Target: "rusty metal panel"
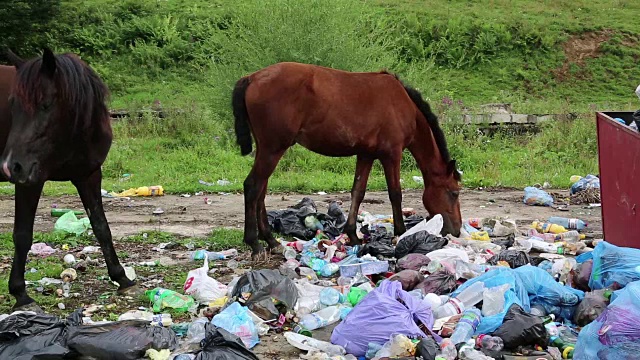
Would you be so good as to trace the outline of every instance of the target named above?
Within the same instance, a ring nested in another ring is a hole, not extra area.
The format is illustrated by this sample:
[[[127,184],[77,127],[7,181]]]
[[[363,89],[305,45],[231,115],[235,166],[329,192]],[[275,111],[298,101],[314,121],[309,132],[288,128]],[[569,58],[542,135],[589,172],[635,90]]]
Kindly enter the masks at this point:
[[[640,134],[614,120],[614,118],[621,118],[629,124],[632,120],[632,112],[597,112],[597,128],[599,155],[603,227],[604,239],[608,242],[620,246],[640,248]]]

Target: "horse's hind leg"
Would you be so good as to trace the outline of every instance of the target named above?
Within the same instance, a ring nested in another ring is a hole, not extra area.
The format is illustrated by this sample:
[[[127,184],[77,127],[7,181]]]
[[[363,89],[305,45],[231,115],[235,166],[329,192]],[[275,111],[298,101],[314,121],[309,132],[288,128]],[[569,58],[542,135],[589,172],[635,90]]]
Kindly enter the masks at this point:
[[[263,252],[263,247],[258,241],[258,224],[261,206],[264,206],[263,201],[263,188],[265,195],[268,179],[276,168],[277,164],[285,151],[271,152],[267,152],[258,148],[253,167],[244,183],[245,213],[245,224],[244,241],[252,250],[253,257]],[[264,215],[266,218],[266,211]]]
[[[392,206],[392,210],[394,225],[394,231],[395,235],[400,235],[407,231],[404,222],[401,205],[402,201],[402,193],[400,181],[400,165],[401,153],[398,155],[392,156],[388,158],[381,159],[386,179],[390,201]]]
[[[270,250],[278,248],[279,244],[274,237],[271,231],[268,221],[267,213],[266,209],[265,200],[267,188],[267,183],[265,183],[259,196],[258,201],[258,228],[259,238],[266,241],[268,245]]]
[[[126,277],[124,269],[120,263],[113,245],[111,232],[103,208],[101,193],[101,185],[102,175],[100,169],[85,179],[73,181],[77,189],[91,223],[94,234],[98,240],[104,256],[110,278],[120,284],[118,292],[136,296],[140,289],[135,286],[135,282]]]
[[[14,248],[15,246],[14,255],[9,282],[9,291],[16,299],[15,309],[26,310],[39,310],[33,299],[27,295],[25,285],[24,273],[27,256],[32,244],[34,218],[41,193],[44,183],[39,185],[27,187],[20,185],[15,185],[15,215],[13,236]]]
[[[350,244],[353,245],[360,244],[361,240],[357,237],[356,230],[357,213],[365,195],[368,178],[373,164],[374,159],[362,156],[358,156],[357,159],[355,175],[351,195],[351,204],[347,221],[345,228],[345,232],[348,236],[350,240]]]

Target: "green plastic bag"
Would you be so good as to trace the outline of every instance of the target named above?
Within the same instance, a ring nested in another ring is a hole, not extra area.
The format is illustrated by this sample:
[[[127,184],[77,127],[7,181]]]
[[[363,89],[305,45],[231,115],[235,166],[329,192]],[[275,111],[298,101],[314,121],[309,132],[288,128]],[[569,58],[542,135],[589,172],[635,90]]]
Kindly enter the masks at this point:
[[[56,221],[55,226],[55,230],[63,231],[67,233],[71,233],[77,236],[81,235],[87,231],[91,226],[90,221],[88,217],[78,219],[73,211],[69,211],[63,215]]]
[[[153,305],[152,307],[154,312],[160,312],[164,308],[171,308],[181,312],[186,312],[195,307],[195,300],[190,296],[180,294],[174,291],[162,288],[156,288],[145,293]]]
[[[351,305],[355,307],[367,294],[367,291],[364,290],[356,287],[352,287],[350,290],[349,294],[347,296],[348,301],[352,304]]]

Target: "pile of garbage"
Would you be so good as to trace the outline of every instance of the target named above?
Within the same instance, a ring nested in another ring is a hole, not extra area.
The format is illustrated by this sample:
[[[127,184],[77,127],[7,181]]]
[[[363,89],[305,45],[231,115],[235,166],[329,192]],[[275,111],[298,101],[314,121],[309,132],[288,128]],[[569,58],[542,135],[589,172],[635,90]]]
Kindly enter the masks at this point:
[[[439,215],[427,220],[406,211],[407,232],[397,237],[393,235],[392,217],[361,212],[358,217],[358,231],[365,245],[350,246],[342,230],[345,214],[333,203],[328,214],[320,214],[308,198],[296,207],[269,214],[270,223],[299,233],[301,237],[281,241],[284,260],[279,268],[250,270],[225,285],[209,275],[209,260],[228,259],[237,255],[236,251],[213,253],[200,250],[194,252],[191,259],[204,261],[203,266],[188,272],[183,293],[160,288],[147,291],[150,309],[127,311],[116,321],[92,322],[89,309],[79,309],[66,319],[26,312],[0,316],[0,358],[32,359],[55,358],[138,359],[258,359],[252,350],[269,333],[281,333],[289,344],[305,352],[299,358],[316,360],[413,358],[449,360],[524,359],[632,359],[640,348],[640,251],[590,239],[582,233],[589,225],[580,220],[555,217],[520,230],[510,218],[466,219],[460,237],[441,236],[443,221]],[[166,310],[194,314],[189,323],[174,323]],[[320,329],[332,332],[328,342],[314,337]]]

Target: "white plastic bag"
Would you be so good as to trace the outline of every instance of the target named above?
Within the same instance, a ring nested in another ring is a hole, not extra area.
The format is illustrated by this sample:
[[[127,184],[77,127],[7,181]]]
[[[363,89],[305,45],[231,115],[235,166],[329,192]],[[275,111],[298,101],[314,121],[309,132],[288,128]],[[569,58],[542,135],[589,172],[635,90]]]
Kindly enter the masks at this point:
[[[208,266],[208,256],[205,256],[203,267],[189,271],[184,287],[184,291],[186,295],[191,295],[197,301],[201,303],[207,303],[225,297],[228,290],[227,286],[208,276],[209,267]]]
[[[441,232],[443,225],[443,219],[440,214],[436,214],[433,218],[428,221],[425,219],[407,231],[398,238],[398,242],[404,238],[415,233],[422,231],[426,231],[430,234],[434,235],[441,236]]]

